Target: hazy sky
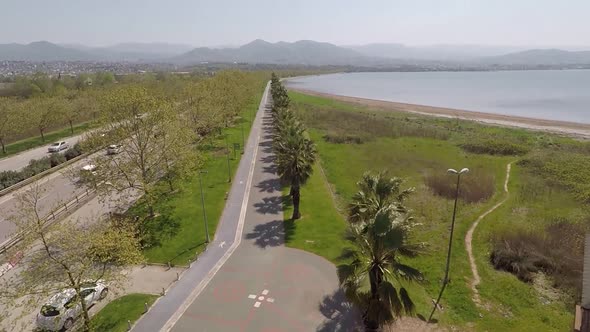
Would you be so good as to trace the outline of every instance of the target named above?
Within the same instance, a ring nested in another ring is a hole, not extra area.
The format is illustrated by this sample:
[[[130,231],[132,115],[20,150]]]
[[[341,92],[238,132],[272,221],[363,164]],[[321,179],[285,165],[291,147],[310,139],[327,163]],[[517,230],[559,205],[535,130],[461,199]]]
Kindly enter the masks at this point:
[[[392,42],[410,44],[471,44],[492,45],[559,46],[590,45],[590,0],[368,0],[362,1],[342,0],[69,0],[0,0],[0,43],[18,42],[22,43],[41,40],[63,43],[80,43],[90,45],[103,45],[129,41],[185,43],[196,46],[242,44],[258,38],[270,41],[310,39],[341,44],[358,44],[376,42]]]

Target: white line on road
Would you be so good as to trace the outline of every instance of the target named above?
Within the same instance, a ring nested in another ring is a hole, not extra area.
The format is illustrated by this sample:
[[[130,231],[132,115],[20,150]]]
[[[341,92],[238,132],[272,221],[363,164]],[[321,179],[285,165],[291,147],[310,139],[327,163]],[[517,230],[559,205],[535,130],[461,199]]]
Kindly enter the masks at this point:
[[[226,243],[225,241],[222,241],[219,245],[220,248],[223,248]]]
[[[233,243],[222,257],[207,275],[166,323],[160,331],[170,331],[175,324],[182,316],[188,308],[200,294],[219,270],[229,258],[240,244],[242,236],[248,202],[250,193],[251,185],[255,167],[256,159],[261,131],[259,131],[255,141],[255,146],[249,172],[247,180],[246,187],[242,204],[235,238]],[[268,92],[268,83],[262,98],[266,101],[266,96]]]

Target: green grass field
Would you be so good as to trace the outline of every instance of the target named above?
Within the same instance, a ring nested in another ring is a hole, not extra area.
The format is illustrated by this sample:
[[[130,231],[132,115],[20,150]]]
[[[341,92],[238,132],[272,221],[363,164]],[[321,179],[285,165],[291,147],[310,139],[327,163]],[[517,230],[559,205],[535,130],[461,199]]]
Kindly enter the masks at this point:
[[[148,262],[165,264],[169,262],[173,265],[188,265],[201,252],[205,249],[206,237],[199,185],[199,178],[198,173],[187,180],[177,183],[178,192],[160,196],[154,208],[159,215],[150,223],[150,227],[160,243],[143,251]],[[202,147],[203,163],[202,169],[208,173],[202,175],[205,206],[208,222],[209,236],[212,241],[223,209],[225,205],[225,198],[230,189],[231,185],[228,181],[228,169],[226,155],[224,151],[226,140],[219,136],[208,145]],[[231,150],[230,158],[231,177],[235,173],[241,157],[239,149],[234,160],[233,143],[239,143],[242,150],[242,127],[239,122],[235,127],[227,128],[223,131]],[[252,101],[244,111],[244,136],[247,141],[251,126],[251,116],[256,114],[262,93],[260,92]],[[145,208],[140,204],[131,209],[136,212]]]
[[[64,138],[80,134],[86,131],[91,128],[90,122],[86,122],[73,126],[74,131],[73,135],[69,127],[65,128],[45,134],[45,141],[42,140],[40,136],[37,136],[17,141],[6,145],[6,155],[0,149],[0,158],[5,158],[23,151],[45,145],[48,145],[53,142]]]
[[[322,98],[290,92],[293,108],[307,124],[312,138],[316,142],[328,182],[325,182],[317,166],[309,183],[303,188],[301,199],[303,219],[294,223],[288,221],[287,245],[319,254],[336,263],[339,252],[346,244],[340,235],[345,230],[345,222],[337,212],[327,186],[332,186],[336,192],[338,209],[342,209],[356,190],[356,183],[363,172],[387,170],[391,176],[404,177],[407,187],[417,187],[408,204],[420,225],[414,233],[414,241],[427,243],[427,253],[406,263],[421,270],[427,278],[423,285],[410,285],[409,291],[417,306],[417,313],[427,317],[432,307],[432,300],[439,292],[443,275],[452,209],[452,201],[433,194],[424,181],[426,175],[436,173],[445,174],[448,168],[468,167],[473,171],[465,176],[488,175],[492,177],[495,189],[493,196],[485,202],[471,204],[460,202],[457,218],[451,268],[451,282],[444,294],[442,303],[444,310],[434,315],[443,326],[453,326],[462,330],[503,331],[570,331],[573,320],[573,308],[567,300],[557,299],[547,303],[534,287],[519,280],[511,274],[495,270],[489,262],[490,238],[495,232],[520,227],[538,228],[545,225],[557,215],[581,219],[590,217],[588,208],[577,202],[561,187],[554,187],[523,205],[523,183],[539,180],[537,175],[526,173],[519,165],[514,165],[510,185],[510,197],[506,204],[483,220],[475,233],[473,247],[482,282],[479,288],[485,308],[479,308],[473,302],[469,282],[472,276],[464,243],[465,233],[478,216],[504,198],[503,185],[507,163],[519,160],[519,156],[498,156],[468,153],[459,147],[463,142],[500,137],[527,146],[535,147],[541,134],[518,129],[510,129],[480,125],[470,122],[379,111]],[[333,144],[323,138],[327,135],[344,135],[360,136],[363,144]],[[379,124],[388,121],[393,124],[393,133],[388,127],[380,129]],[[335,115],[322,115],[322,111],[340,111]],[[290,206],[285,206],[285,218],[290,217]],[[367,122],[363,123],[357,114],[363,114]],[[518,209],[524,206],[529,213],[524,214]]]
[[[128,319],[132,324],[139,319],[145,310],[145,303],[147,303],[150,307],[158,297],[157,295],[143,294],[130,294],[121,297],[109,303],[91,319],[91,324],[94,332],[123,332],[128,330]]]

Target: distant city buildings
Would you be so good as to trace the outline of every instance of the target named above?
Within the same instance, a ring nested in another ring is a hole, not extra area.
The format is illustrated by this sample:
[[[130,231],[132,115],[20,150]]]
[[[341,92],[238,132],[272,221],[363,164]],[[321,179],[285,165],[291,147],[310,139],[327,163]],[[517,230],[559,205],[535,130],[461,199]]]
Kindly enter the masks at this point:
[[[158,63],[137,63],[115,62],[94,62],[72,61],[37,62],[25,61],[0,61],[0,76],[7,77],[33,74],[37,72],[44,72],[51,76],[66,75],[75,76],[84,73],[91,73],[104,71],[116,74],[144,73],[150,71],[172,71],[177,70],[176,66],[170,64]]]

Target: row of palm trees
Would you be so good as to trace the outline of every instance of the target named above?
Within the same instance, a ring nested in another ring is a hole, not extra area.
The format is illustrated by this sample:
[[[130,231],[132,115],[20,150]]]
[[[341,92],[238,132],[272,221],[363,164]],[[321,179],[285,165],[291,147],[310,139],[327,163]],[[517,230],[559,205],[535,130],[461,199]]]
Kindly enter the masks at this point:
[[[310,177],[313,171],[313,165],[316,159],[316,150],[315,145],[309,137],[303,124],[289,108],[290,100],[286,90],[277,76],[273,73],[271,81],[271,95],[273,100],[272,115],[273,137],[273,149],[276,159],[277,171],[282,180],[290,185],[290,194],[294,208],[292,218],[294,220],[301,218],[300,207],[300,189]]]
[[[421,272],[403,262],[403,258],[415,257],[422,252],[424,245],[420,243],[413,243],[410,236],[411,230],[416,224],[411,216],[411,212],[405,205],[405,200],[414,192],[413,188],[402,189],[403,180],[396,177],[391,178],[384,172],[373,174],[367,171],[358,183],[359,190],[353,197],[348,207],[348,229],[346,237],[352,245],[344,251],[341,258],[345,263],[338,266],[338,275],[341,283],[341,287],[349,301],[360,309],[366,331],[378,331],[404,314],[414,314],[414,305],[407,290],[403,285],[408,282],[420,282],[424,279]],[[315,144],[309,139],[304,126],[289,108],[290,100],[286,90],[274,73],[271,79],[273,143],[278,172],[282,179],[289,184],[294,207],[292,220],[300,218],[300,188],[311,176],[316,156]]]

